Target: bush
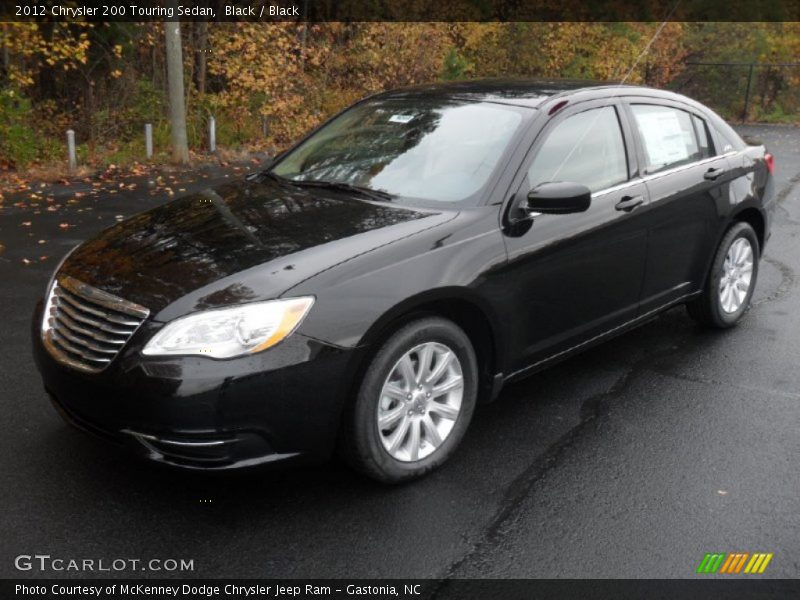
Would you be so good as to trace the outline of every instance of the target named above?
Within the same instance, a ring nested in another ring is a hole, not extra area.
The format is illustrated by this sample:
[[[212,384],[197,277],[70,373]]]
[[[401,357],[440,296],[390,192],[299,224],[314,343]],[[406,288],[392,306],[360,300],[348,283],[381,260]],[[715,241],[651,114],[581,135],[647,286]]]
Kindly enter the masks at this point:
[[[39,160],[54,156],[57,151],[55,145],[48,140],[35,129],[33,112],[30,101],[12,88],[0,89],[0,167],[7,168],[21,168]]]

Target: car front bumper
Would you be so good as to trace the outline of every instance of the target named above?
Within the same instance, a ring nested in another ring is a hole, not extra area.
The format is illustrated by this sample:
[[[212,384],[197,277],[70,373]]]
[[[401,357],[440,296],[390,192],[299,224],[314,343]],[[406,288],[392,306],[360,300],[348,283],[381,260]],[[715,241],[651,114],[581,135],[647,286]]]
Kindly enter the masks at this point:
[[[196,356],[146,357],[138,351],[160,325],[146,322],[107,368],[99,373],[83,373],[57,361],[42,343],[40,332],[42,305],[37,305],[32,324],[34,358],[49,397],[65,419],[78,428],[126,446],[142,457],[171,466],[201,470],[227,470],[273,464],[321,462],[330,456],[335,444],[342,408],[349,393],[360,350],[339,348],[295,333],[281,344],[260,354],[228,360],[218,360]]]

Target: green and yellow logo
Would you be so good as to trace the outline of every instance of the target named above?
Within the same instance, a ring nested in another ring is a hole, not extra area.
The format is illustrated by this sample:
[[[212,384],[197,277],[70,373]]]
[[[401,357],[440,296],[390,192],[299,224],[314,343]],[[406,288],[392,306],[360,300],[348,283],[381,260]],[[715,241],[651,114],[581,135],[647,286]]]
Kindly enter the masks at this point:
[[[770,553],[706,553],[696,572],[702,574],[737,574],[741,573],[748,574],[762,574],[766,569],[774,554]]]

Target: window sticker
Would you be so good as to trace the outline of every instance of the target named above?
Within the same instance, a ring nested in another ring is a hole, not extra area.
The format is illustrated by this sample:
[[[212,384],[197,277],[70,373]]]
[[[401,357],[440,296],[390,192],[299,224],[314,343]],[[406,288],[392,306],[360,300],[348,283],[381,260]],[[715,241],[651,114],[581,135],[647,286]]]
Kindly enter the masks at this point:
[[[639,112],[636,116],[647,152],[652,167],[657,167],[682,161],[689,158],[688,146],[685,132],[681,126],[678,113],[670,110],[660,110],[651,112]]]
[[[405,124],[411,121],[415,116],[413,115],[394,114],[389,119],[390,122],[401,123]]]

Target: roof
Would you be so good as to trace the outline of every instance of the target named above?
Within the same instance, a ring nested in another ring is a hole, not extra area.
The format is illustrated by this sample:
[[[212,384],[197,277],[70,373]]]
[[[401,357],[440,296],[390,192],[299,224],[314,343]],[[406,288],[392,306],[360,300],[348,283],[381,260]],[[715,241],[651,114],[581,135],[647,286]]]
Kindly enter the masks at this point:
[[[459,98],[476,101],[497,102],[532,107],[536,107],[548,98],[580,90],[603,88],[630,88],[639,86],[623,86],[616,83],[577,79],[541,79],[537,80],[509,79],[482,79],[428,84],[388,91],[379,95],[384,98],[426,97],[435,98]]]

